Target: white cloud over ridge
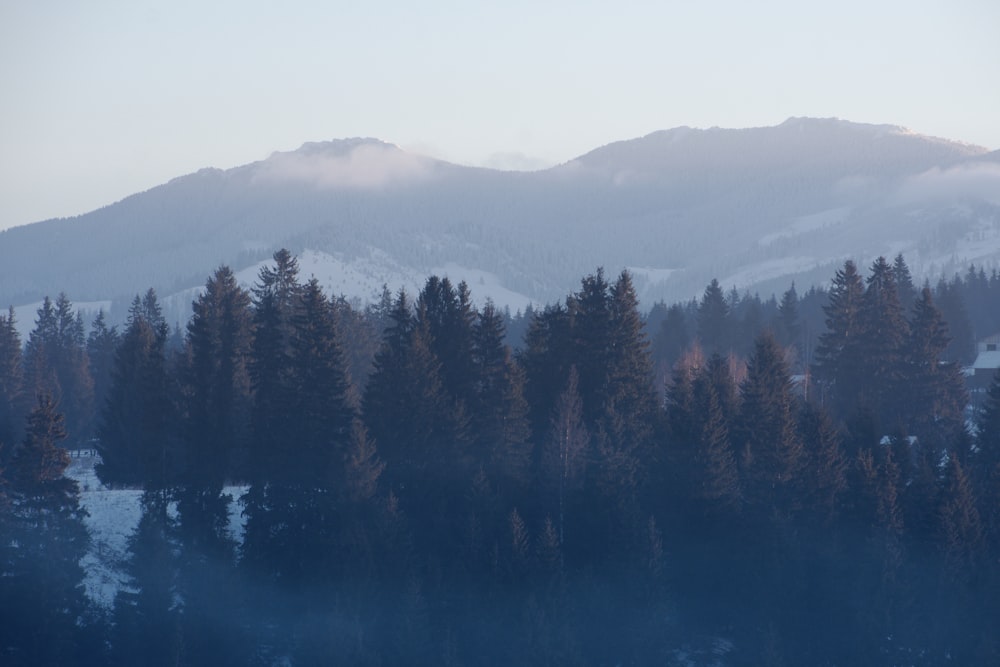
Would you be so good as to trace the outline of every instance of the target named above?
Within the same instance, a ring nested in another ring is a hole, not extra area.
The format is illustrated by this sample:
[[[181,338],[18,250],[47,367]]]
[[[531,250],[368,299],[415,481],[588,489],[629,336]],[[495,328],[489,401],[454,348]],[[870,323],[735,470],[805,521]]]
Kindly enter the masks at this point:
[[[901,203],[909,203],[961,198],[973,198],[1000,205],[1000,164],[988,162],[972,162],[955,167],[944,169],[936,167],[906,180],[900,187],[897,194],[897,200]]]
[[[412,183],[425,180],[431,176],[430,161],[426,158],[405,152],[392,145],[377,143],[365,143],[350,148],[347,152],[323,151],[276,153],[260,164],[254,179],[258,182],[291,182],[311,184],[319,188],[338,188],[375,189],[393,185]]]

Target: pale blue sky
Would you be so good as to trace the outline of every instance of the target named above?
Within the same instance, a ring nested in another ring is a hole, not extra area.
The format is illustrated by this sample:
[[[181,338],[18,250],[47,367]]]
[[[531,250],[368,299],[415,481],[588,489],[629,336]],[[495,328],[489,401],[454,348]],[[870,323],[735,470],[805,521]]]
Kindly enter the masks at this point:
[[[0,229],[50,217],[80,214],[205,166],[228,168],[315,140],[371,135],[411,149],[465,164],[516,164],[511,154],[526,155],[525,165],[559,163],[605,143],[680,125],[742,127],[778,124],[789,116],[835,116],[855,121],[904,125],[918,132],[1000,149],[1000,3],[995,0],[889,1],[619,2],[402,2],[146,1],[0,0]]]

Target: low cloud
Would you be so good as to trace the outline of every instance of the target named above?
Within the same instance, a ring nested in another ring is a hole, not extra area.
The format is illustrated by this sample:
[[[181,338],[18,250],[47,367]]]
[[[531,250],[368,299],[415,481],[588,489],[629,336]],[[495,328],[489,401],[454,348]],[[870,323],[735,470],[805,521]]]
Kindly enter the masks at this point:
[[[345,151],[329,150],[298,151],[286,153],[276,153],[261,164],[255,179],[262,182],[291,182],[311,184],[320,188],[345,188],[372,189],[424,180],[430,176],[430,162],[425,158],[407,153],[390,144],[366,143],[352,147]]]
[[[934,168],[905,180],[897,193],[897,198],[900,203],[906,203],[960,199],[977,199],[1000,205],[1000,164],[985,162],[977,162],[946,169]]]
[[[546,169],[554,165],[551,162],[519,152],[498,152],[492,154],[484,160],[482,166],[493,169],[508,171],[536,171]]]

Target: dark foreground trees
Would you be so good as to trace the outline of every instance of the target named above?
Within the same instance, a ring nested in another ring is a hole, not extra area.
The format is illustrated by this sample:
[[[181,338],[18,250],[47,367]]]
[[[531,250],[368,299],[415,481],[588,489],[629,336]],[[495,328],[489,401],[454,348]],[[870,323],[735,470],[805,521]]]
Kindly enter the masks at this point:
[[[876,262],[866,280],[850,263],[835,276],[810,385],[807,319],[821,312],[816,291],[763,303],[710,285],[701,301],[664,309],[662,322],[677,362],[661,388],[629,275],[589,274],[562,303],[534,312],[518,354],[505,343],[504,316],[491,304],[474,305],[466,286],[433,276],[413,298],[402,291],[365,316],[324,294],[317,281],[300,281],[294,256],[281,251],[248,293],[223,266],[197,298],[184,340],[171,344],[154,293],[136,299],[121,340],[97,326],[88,353],[115,343],[100,431],[105,481],[143,488],[141,519],[130,538],[119,596],[89,652],[103,664],[710,664],[926,664],[995,662],[1000,538],[1000,387],[991,388],[974,432],[965,428],[965,396],[947,354],[949,331],[929,289],[904,300],[905,265]],[[37,643],[21,617],[0,625],[5,657],[38,656],[31,665],[63,659],[91,617],[79,593],[80,524],[74,489],[63,480],[57,409],[50,400],[27,406],[16,337],[0,317],[0,352],[8,416],[34,408],[24,435],[2,449],[4,600],[30,598],[19,582],[28,548],[67,547],[40,614],[61,640]],[[384,331],[378,344],[350,339],[360,331]]]

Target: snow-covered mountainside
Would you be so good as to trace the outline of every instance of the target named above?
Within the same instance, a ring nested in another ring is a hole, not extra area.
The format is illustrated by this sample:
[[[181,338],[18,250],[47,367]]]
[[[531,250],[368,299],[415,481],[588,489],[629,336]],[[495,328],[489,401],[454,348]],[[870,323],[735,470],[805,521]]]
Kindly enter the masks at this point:
[[[530,302],[554,301],[577,287],[580,277],[602,265],[611,273],[629,267],[644,301],[695,296],[713,276],[725,286],[770,291],[826,281],[845,257],[867,262],[876,255],[904,252],[916,276],[934,278],[970,263],[993,265],[1000,257],[1000,152],[915,134],[894,126],[857,124],[839,120],[795,118],[774,127],[735,130],[678,128],[604,146],[562,165],[537,172],[509,172],[458,166],[410,153],[372,138],[313,143],[231,170],[205,169],[75,218],[45,221],[0,232],[0,304],[28,305],[64,289],[75,302],[113,301],[120,317],[132,295],[151,286],[181,313],[195,290],[219,264],[230,264],[248,284],[275,249],[286,247],[299,254],[304,278],[315,275],[331,293],[367,300],[378,296],[383,284],[415,290],[431,272],[466,280],[478,302],[488,297],[515,310]]]

